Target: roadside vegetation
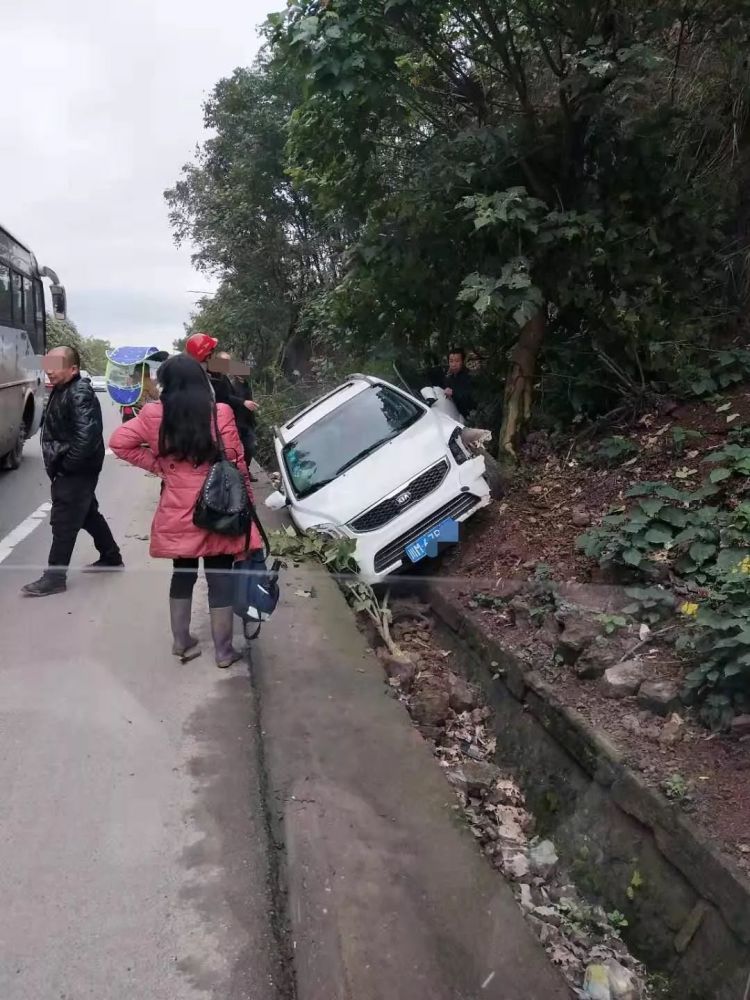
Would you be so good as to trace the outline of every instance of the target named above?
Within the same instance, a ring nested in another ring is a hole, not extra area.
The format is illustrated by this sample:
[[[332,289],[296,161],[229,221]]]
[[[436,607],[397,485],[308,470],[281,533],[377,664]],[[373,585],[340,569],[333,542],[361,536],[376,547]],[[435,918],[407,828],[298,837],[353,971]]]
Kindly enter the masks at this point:
[[[509,2],[301,0],[268,19],[260,58],[218,83],[204,106],[210,136],[166,196],[176,240],[194,245],[196,265],[221,279],[217,294],[201,302],[187,330],[210,328],[228,349],[252,360],[266,429],[353,368],[393,377],[392,364],[417,379],[459,342],[468,349],[481,402],[474,423],[492,430],[495,453],[515,469],[506,500],[486,516],[481,560],[465,549],[452,568],[471,577],[548,562],[551,573],[599,574],[647,594],[652,606],[623,619],[658,629],[685,666],[681,692],[708,725],[721,730],[750,709],[750,444],[742,402],[750,372],[746,319],[750,294],[750,70],[747,59],[750,8],[745,0],[640,3]],[[517,501],[554,493],[557,481],[561,498],[550,512],[559,533],[550,558],[533,545],[516,560],[500,556],[499,520],[545,519]],[[672,414],[712,413],[711,430]],[[564,498],[567,488],[583,490],[578,510]],[[573,530],[560,537],[560,509],[571,516]],[[651,446],[649,426],[664,432]],[[610,485],[587,494],[584,483]],[[266,431],[261,456],[271,458]],[[625,630],[613,620],[607,636]]]

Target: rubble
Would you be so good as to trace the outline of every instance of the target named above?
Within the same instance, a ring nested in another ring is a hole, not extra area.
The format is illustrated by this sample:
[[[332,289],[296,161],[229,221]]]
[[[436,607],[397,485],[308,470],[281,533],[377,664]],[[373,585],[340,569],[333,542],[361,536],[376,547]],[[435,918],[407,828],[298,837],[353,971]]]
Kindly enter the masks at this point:
[[[551,839],[534,838],[534,818],[526,808],[524,794],[515,780],[493,763],[497,741],[491,730],[492,710],[481,705],[479,693],[446,668],[444,658],[436,649],[432,658],[423,648],[422,628],[407,634],[419,649],[420,664],[411,692],[402,688],[400,695],[424,735],[435,738],[435,754],[458,796],[470,830],[494,867],[510,882],[521,909],[553,963],[558,967],[576,995],[584,1000],[648,1000],[643,985],[645,971],[629,952],[601,906],[590,905],[570,882]],[[638,685],[644,680],[640,663]]]
[[[659,743],[663,746],[672,746],[679,742],[684,736],[686,727],[686,721],[678,714],[674,712],[663,726],[659,738]]]
[[[601,630],[598,624],[588,619],[579,617],[565,623],[564,629],[557,642],[557,653],[565,664],[574,664],[579,658],[595,641],[600,634]]]
[[[620,654],[611,642],[603,642],[601,637],[596,640],[580,655],[575,664],[575,673],[582,679],[597,679],[603,676],[606,670],[616,664]]]
[[[750,715],[745,714],[736,716],[731,723],[731,731],[733,736],[741,738],[750,735]]]
[[[450,707],[457,713],[473,710],[477,704],[478,700],[477,694],[468,682],[454,674],[451,674],[449,680],[449,695]]]
[[[645,679],[647,670],[646,666],[638,660],[627,660],[609,668],[605,671],[603,680],[604,690],[606,695],[613,698],[623,698],[636,694],[641,685]]]
[[[529,858],[532,871],[536,874],[545,875],[549,875],[558,863],[558,856],[553,843],[548,840],[544,840],[532,847],[529,852]]]
[[[395,656],[382,649],[378,654],[380,660],[389,678],[398,687],[404,690],[409,690],[412,686],[417,673],[417,666],[410,658]]]
[[[667,716],[679,705],[679,693],[675,684],[666,680],[657,680],[655,681],[645,681],[641,686],[638,692],[638,704],[656,715]]]
[[[419,725],[431,726],[439,725],[447,720],[450,710],[450,698],[447,686],[431,679],[422,682],[416,691],[411,702],[412,714]]]

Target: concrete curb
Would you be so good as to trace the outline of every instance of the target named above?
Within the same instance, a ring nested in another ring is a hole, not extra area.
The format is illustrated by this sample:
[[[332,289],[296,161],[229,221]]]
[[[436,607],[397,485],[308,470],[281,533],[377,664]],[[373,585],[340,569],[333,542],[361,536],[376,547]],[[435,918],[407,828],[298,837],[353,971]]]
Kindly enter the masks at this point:
[[[489,634],[447,589],[426,585],[424,595],[441,624],[479,668],[479,682],[487,689],[503,689],[496,696],[514,699],[607,795],[610,802],[648,832],[652,845],[689,885],[698,901],[695,905],[702,916],[711,911],[715,913],[711,932],[714,951],[718,953],[720,940],[732,954],[744,954],[744,967],[750,963],[750,883],[733,863],[717,850],[690,820],[627,766],[616,749],[603,734],[596,732],[579,712],[561,703],[551,686],[517,656]],[[695,924],[695,914],[691,912],[676,933],[675,952],[682,954],[699,928],[693,925],[690,939],[680,948],[688,924]]]
[[[430,749],[413,726],[403,706],[387,692],[381,666],[371,652],[339,590],[322,567],[303,566],[284,573],[282,602],[254,650],[253,667],[265,748],[272,829],[283,845],[291,940],[298,1000],[564,1000],[570,993],[523,918],[508,885],[487,865],[468,830],[461,823],[454,795]]]

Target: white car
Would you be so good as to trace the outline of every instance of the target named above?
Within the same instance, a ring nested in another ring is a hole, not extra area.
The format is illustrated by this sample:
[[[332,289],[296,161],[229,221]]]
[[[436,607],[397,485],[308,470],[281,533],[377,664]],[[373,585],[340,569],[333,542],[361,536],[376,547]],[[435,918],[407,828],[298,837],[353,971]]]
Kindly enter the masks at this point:
[[[461,440],[462,425],[437,407],[432,408],[405,391],[377,378],[353,374],[345,383],[313,403],[275,431],[275,445],[283,489],[270,495],[265,503],[272,509],[288,508],[295,526],[302,531],[314,530],[356,540],[355,556],[362,578],[373,583],[436,552],[439,544],[458,541],[459,525],[491,501],[483,456],[470,453]]]
[[[95,375],[91,377],[91,381],[93,389],[97,392],[107,392],[107,381],[105,376],[99,375]]]

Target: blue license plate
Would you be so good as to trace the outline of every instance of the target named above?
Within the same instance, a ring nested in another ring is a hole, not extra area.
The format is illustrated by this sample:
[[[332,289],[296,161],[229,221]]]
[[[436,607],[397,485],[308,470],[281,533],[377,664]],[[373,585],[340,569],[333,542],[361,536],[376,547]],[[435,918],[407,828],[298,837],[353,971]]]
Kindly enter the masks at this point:
[[[433,528],[408,545],[405,550],[407,556],[413,564],[429,556],[437,555],[438,547],[440,543],[458,542],[458,523],[451,518],[446,518]]]

